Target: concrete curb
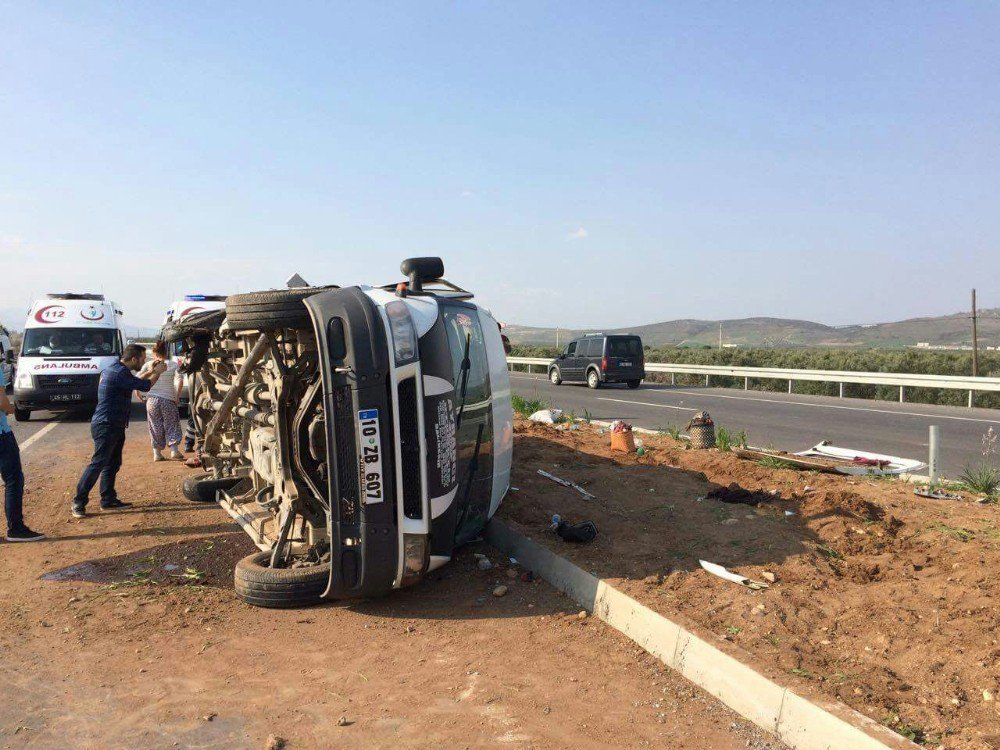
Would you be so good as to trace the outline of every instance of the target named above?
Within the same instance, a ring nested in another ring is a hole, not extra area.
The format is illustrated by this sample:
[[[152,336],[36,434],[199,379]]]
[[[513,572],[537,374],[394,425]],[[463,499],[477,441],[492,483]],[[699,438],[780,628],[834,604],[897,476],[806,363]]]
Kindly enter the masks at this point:
[[[848,707],[834,701],[815,703],[781,686],[667,618],[652,610],[543,546],[529,539],[498,519],[493,519],[487,528],[486,539],[525,568],[538,574],[664,663],[753,723],[771,733],[796,750],[916,750],[917,746]]]

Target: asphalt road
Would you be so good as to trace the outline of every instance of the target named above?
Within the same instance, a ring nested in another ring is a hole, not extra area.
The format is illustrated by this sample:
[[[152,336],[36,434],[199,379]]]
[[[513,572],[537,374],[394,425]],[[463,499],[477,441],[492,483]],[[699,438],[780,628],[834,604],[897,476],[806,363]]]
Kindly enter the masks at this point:
[[[10,416],[8,421],[22,451],[41,441],[71,444],[80,441],[91,442],[89,415],[82,413],[55,413],[43,411],[34,411],[29,422],[19,422]],[[142,403],[133,400],[131,416],[132,425],[129,429],[147,436],[145,411]]]
[[[672,425],[683,428],[692,414],[705,409],[718,424],[735,431],[746,430],[751,444],[792,451],[803,450],[825,439],[841,446],[927,461],[928,426],[940,426],[942,446],[942,470],[946,477],[958,477],[966,465],[980,460],[983,435],[990,426],[1000,433],[1000,411],[773,393],[727,389],[645,385],[634,391],[618,385],[607,385],[595,391],[581,385],[554,386],[542,376],[511,373],[514,392],[525,397],[542,399],[547,405],[599,419],[623,419],[643,428],[659,429]],[[90,441],[89,422],[79,415],[33,412],[31,421],[23,424],[10,419],[15,435],[22,446],[58,420],[62,425],[60,439]],[[135,401],[132,417],[138,432],[145,433],[144,408]]]
[[[613,384],[593,391],[582,385],[553,385],[543,376],[511,373],[513,392],[528,398],[539,398],[549,406],[604,420],[622,419],[644,428],[658,429],[673,425],[683,429],[695,411],[709,411],[716,423],[734,431],[746,430],[751,445],[794,451],[804,450],[826,439],[835,445],[927,461],[929,425],[939,425],[942,445],[942,473],[948,477],[958,477],[966,465],[981,460],[983,435],[990,426],[1000,432],[1000,411],[797,395],[727,389],[645,384],[635,391]]]

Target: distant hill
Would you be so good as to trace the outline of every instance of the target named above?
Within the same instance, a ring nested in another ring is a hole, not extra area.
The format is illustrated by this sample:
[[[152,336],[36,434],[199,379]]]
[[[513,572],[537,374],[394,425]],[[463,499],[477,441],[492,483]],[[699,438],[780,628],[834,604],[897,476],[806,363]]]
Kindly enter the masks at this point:
[[[745,347],[856,347],[895,348],[913,346],[921,342],[936,346],[972,346],[970,313],[964,312],[945,316],[915,318],[901,321],[868,325],[830,326],[809,321],[778,318],[752,318],[717,321],[684,319],[617,329],[602,329],[606,333],[633,333],[641,336],[646,344],[654,346],[717,346],[719,339],[719,322],[723,323],[723,343]],[[556,329],[524,326],[510,324],[503,330],[514,344],[553,346],[556,342]],[[1000,345],[1000,308],[979,311],[979,343],[981,347]],[[594,331],[559,329],[559,342],[564,343],[575,336]]]

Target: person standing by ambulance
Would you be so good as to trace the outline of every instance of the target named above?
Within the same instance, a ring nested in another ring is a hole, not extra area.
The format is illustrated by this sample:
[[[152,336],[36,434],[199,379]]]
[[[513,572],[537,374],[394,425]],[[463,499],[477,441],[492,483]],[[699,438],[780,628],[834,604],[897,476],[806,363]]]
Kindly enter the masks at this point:
[[[182,437],[178,406],[183,381],[175,381],[178,368],[177,364],[168,358],[166,342],[159,340],[153,346],[153,360],[147,363],[139,373],[140,378],[157,366],[165,366],[163,374],[145,396],[140,393],[140,400],[145,400],[148,425],[152,444],[154,461],[162,461],[166,459],[161,451],[169,446],[171,453],[170,458],[174,460],[185,460],[179,448]]]
[[[146,362],[146,348],[137,344],[126,345],[121,359],[102,372],[98,389],[98,403],[91,421],[91,432],[94,442],[94,451],[91,461],[84,470],[78,483],[72,506],[72,516],[84,519],[90,491],[100,476],[101,508],[105,510],[121,509],[132,505],[119,499],[115,489],[115,479],[122,462],[122,451],[129,419],[133,391],[148,392],[166,369],[163,363],[154,364],[143,376],[137,377],[131,372],[140,370]]]
[[[8,422],[8,415],[14,413],[14,406],[6,395],[7,381],[4,371],[0,368],[0,474],[4,483],[5,503],[5,511],[8,529],[6,537],[7,542],[30,542],[44,539],[45,535],[31,530],[23,521],[22,507],[24,484],[24,477],[18,444]]]

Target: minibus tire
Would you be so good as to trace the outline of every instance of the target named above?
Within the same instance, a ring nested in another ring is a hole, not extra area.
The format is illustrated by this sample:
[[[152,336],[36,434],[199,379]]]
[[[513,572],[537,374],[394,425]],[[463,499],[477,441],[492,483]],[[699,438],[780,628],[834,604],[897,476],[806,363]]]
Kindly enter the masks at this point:
[[[265,331],[289,328],[295,329],[311,327],[311,318],[303,302],[307,298],[326,291],[339,288],[335,286],[310,287],[263,291],[232,295],[226,301],[226,311],[229,328],[236,331],[255,330]]]
[[[268,608],[294,608],[310,606],[320,603],[329,581],[331,566],[329,562],[307,567],[293,568],[268,568],[271,552],[263,551],[242,558],[237,564],[234,571],[234,587],[236,595],[243,601],[251,605]]]
[[[216,493],[220,490],[229,490],[239,482],[238,478],[227,478],[217,479],[208,474],[197,476],[192,476],[184,479],[182,489],[184,496],[189,500],[193,502],[211,503],[216,502]]]
[[[22,409],[15,407],[14,414],[16,422],[26,422],[30,421],[31,414],[31,410],[26,409]]]
[[[195,336],[211,336],[217,331],[225,318],[225,310],[214,310],[195,313],[185,317],[178,321],[165,324],[161,332],[161,338],[167,343],[174,343]]]
[[[631,379],[633,380],[626,380],[626,384],[629,389],[638,389],[641,383],[641,380]]]

